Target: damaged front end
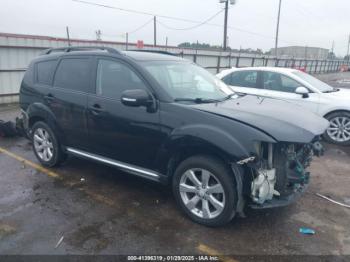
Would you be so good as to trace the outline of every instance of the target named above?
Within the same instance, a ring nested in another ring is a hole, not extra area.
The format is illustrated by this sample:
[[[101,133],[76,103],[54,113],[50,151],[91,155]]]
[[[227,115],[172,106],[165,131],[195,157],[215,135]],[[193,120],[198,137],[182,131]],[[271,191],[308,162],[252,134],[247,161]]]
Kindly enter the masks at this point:
[[[250,206],[253,208],[268,208],[286,206],[298,198],[307,188],[309,181],[310,173],[306,170],[309,166],[314,155],[319,156],[323,154],[323,149],[318,137],[311,143],[306,144],[292,143],[260,143],[256,144],[257,154],[256,158],[254,162],[246,163],[248,170],[251,175],[249,178],[249,183],[244,183],[251,186],[245,190],[250,196]]]

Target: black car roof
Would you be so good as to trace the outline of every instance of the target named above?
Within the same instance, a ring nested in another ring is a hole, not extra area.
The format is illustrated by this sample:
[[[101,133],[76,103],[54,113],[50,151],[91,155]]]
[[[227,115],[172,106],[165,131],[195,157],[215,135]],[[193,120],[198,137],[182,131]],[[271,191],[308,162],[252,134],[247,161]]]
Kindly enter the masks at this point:
[[[120,54],[116,53],[110,53],[105,51],[99,50],[84,50],[86,51],[63,52],[54,52],[47,54],[43,54],[34,60],[40,61],[54,59],[65,56],[69,56],[73,55],[76,56],[99,55],[103,54],[108,56],[117,57],[123,55],[136,61],[187,61],[184,59],[170,54],[166,54],[166,52],[160,52],[148,50],[144,51],[136,51],[138,50],[130,51],[121,51]]]

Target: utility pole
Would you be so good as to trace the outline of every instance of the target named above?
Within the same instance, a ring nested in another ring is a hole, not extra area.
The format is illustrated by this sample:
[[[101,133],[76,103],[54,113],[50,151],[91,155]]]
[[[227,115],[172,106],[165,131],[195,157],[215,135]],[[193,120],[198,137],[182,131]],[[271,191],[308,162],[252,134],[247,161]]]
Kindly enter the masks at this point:
[[[350,33],[349,36],[347,50],[347,60],[349,61],[350,60],[349,56],[350,46]]]
[[[167,52],[168,42],[168,37],[166,37],[166,42],[165,47],[166,45],[166,50]]]
[[[228,0],[226,0],[225,5],[225,11],[224,26],[224,36],[223,45],[223,49],[226,50],[227,46],[227,29],[228,13]]]
[[[154,46],[158,45],[157,44],[157,29],[156,22],[157,24],[156,20],[156,16],[154,16]]]
[[[281,10],[282,0],[279,0],[278,16],[277,21],[276,35],[275,42],[275,55],[276,59],[278,55],[278,49],[277,51],[278,45],[279,29],[280,20],[280,16]]]
[[[225,3],[225,9],[224,26],[224,32],[223,47],[224,52],[227,48],[227,31],[228,15],[229,1],[230,1],[230,4],[233,5],[236,3],[236,0],[220,0],[219,2],[221,3]]]
[[[66,31],[68,43],[68,46],[71,46],[70,39],[69,28],[70,27],[66,26]]]
[[[128,50],[128,36],[129,36],[127,32],[126,35],[126,44],[125,49]]]
[[[331,59],[334,59],[335,55],[334,53],[334,49],[335,43],[333,39],[332,43],[331,54]]]

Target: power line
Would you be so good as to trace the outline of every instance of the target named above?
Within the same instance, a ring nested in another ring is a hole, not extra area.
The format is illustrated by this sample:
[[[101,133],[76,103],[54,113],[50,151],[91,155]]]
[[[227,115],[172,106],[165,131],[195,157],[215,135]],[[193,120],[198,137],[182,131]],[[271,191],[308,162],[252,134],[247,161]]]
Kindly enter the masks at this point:
[[[151,17],[158,16],[156,17],[161,18],[179,21],[199,24],[218,27],[222,28],[222,25],[211,23],[200,21],[193,20],[184,18],[169,16],[158,14],[129,9],[112,6],[87,1],[83,0],[71,0],[71,1],[89,5],[96,6],[104,8],[112,9],[127,12],[134,13],[144,15],[153,16]],[[265,35],[251,31],[250,31],[236,27],[228,26],[228,28],[234,30],[265,38],[271,39],[275,39],[275,37]],[[297,44],[294,42],[292,42],[281,39],[278,39],[283,42],[293,44]],[[167,27],[164,23],[160,23],[162,26]],[[170,28],[170,26],[168,26],[170,30],[175,30],[175,28]],[[224,10],[220,10],[221,13]],[[198,25],[194,26],[197,27]],[[153,17],[152,20],[153,22]]]
[[[153,21],[153,18],[149,20],[143,24],[135,29],[126,33],[131,34],[132,34],[142,29]],[[101,35],[109,37],[124,37],[125,39],[125,33],[115,34],[111,34],[101,33]]]
[[[155,16],[168,19],[181,21],[193,23],[200,23],[200,21],[191,20],[189,19],[176,17],[163,15],[157,14],[141,11],[123,8],[112,6],[101,4],[93,2],[86,1],[82,0],[71,0],[71,1],[85,4],[95,6],[111,9],[127,12],[139,14],[144,15],[148,15],[153,17]]]
[[[153,18],[147,21],[147,22],[133,30],[128,32],[130,34],[132,34],[140,30],[149,24],[153,21]]]
[[[204,21],[196,25],[190,27],[184,28],[175,28],[167,25],[162,22],[161,23],[158,19],[158,23],[164,27],[171,30],[176,30],[180,31],[191,30],[199,27],[205,24],[210,21],[216,17],[225,10],[223,9],[221,10],[215,14]]]

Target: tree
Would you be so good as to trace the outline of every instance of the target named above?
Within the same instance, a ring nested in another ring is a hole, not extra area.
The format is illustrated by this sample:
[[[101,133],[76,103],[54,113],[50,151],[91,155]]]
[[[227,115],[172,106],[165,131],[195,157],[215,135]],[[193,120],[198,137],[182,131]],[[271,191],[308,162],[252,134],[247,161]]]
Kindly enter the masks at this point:
[[[218,45],[211,45],[207,43],[196,43],[184,42],[180,44],[179,43],[178,47],[183,48],[203,49],[205,49],[222,50],[222,46]],[[229,47],[227,47],[227,51],[238,52],[246,53],[255,54],[261,55],[264,54],[263,50],[258,48],[258,49],[255,50],[251,48],[243,49],[239,50],[237,49],[233,49]]]

